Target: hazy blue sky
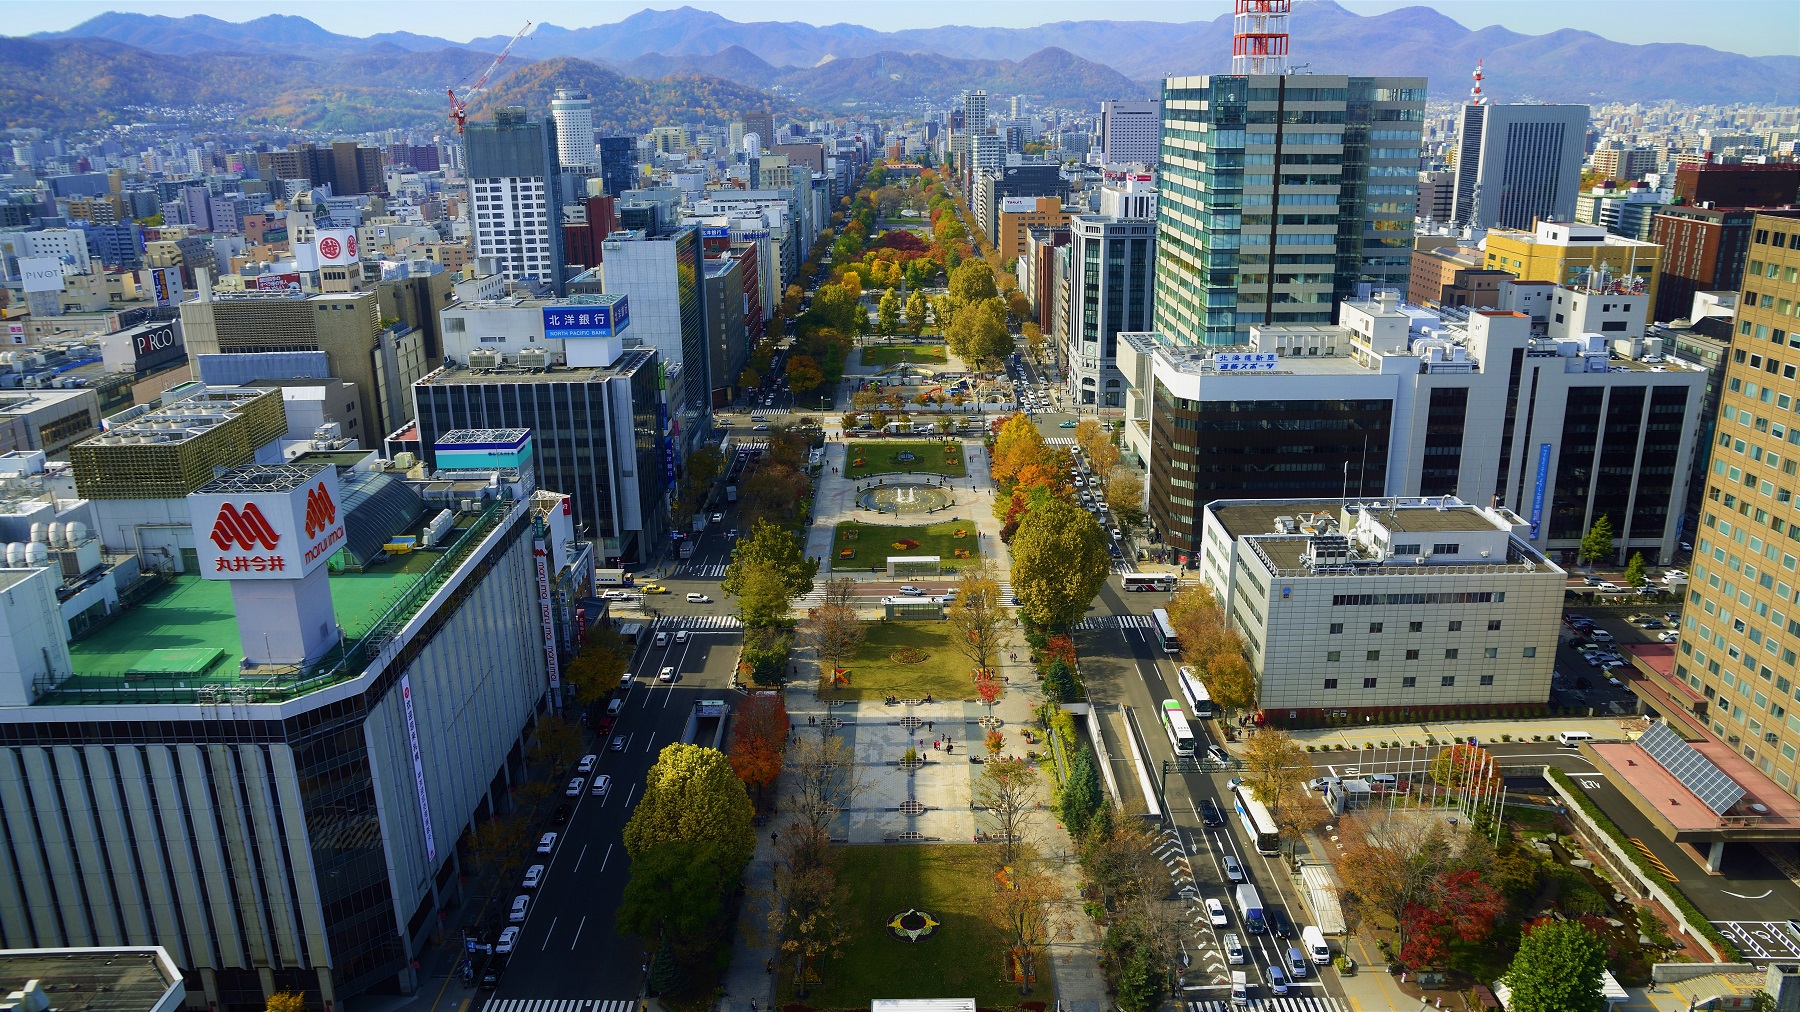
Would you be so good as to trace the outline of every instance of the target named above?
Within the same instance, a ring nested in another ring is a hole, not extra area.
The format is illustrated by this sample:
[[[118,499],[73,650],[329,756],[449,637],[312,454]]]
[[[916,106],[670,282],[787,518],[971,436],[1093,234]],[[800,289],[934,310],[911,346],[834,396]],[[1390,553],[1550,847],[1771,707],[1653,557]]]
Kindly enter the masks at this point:
[[[13,34],[65,29],[108,9],[180,16],[198,12],[237,22],[269,13],[300,14],[335,32],[357,36],[401,29],[459,40],[514,32],[525,18],[572,28],[613,22],[646,7],[669,8],[683,5],[665,0],[553,0],[500,3],[459,0],[310,0],[304,3],[263,0],[169,0],[165,2],[107,2],[103,0],[0,0],[0,30]],[[1628,43],[1689,42],[1749,55],[1800,54],[1800,3],[1795,0],[1436,0],[1429,5],[1473,29],[1497,24],[1530,35],[1573,27]],[[1093,19],[1184,21],[1208,20],[1231,9],[1226,0],[907,0],[897,3],[844,3],[837,0],[688,0],[687,5],[716,11],[735,20],[795,20],[821,24],[848,21],[884,30],[953,24],[1022,27],[1054,21]],[[1344,5],[1366,15],[1413,4],[1400,0],[1344,0]],[[1299,1],[1295,18],[1305,18],[1305,0]]]

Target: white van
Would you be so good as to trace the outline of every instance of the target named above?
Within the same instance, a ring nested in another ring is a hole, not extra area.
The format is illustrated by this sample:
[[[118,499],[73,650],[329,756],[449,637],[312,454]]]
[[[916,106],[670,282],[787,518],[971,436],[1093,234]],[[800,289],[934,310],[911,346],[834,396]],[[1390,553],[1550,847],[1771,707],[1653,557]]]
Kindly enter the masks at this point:
[[[1379,790],[1387,790],[1391,791],[1397,788],[1398,780],[1397,775],[1389,773],[1372,774],[1368,779],[1371,786]]]
[[[1331,962],[1332,954],[1321,929],[1313,925],[1308,925],[1303,927],[1301,934],[1301,939],[1304,950],[1316,965],[1327,965]]]
[[[1221,943],[1230,964],[1235,965],[1241,965],[1247,963],[1247,952],[1239,936],[1233,932],[1226,932],[1221,937]]]
[[[1248,981],[1247,974],[1243,971],[1231,971],[1231,1000],[1234,1005],[1243,1006],[1248,1006]]]
[[[1566,731],[1557,733],[1557,739],[1561,746],[1571,748],[1578,748],[1582,743],[1593,741],[1593,734],[1583,731]]]

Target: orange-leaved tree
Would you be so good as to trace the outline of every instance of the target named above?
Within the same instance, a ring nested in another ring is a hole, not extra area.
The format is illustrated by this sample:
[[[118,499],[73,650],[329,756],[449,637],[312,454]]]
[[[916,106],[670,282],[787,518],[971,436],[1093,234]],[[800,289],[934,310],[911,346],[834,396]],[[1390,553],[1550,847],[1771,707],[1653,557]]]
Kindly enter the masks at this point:
[[[790,732],[788,716],[782,696],[774,691],[752,694],[739,704],[732,723],[733,731],[727,757],[733,771],[754,793],[759,805],[764,794],[779,778]]]

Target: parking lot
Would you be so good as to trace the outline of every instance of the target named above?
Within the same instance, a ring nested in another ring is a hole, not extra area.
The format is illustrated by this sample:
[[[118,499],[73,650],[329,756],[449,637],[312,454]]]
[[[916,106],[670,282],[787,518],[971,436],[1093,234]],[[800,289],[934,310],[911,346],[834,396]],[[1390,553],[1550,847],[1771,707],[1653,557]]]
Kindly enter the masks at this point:
[[[1665,605],[1632,603],[1636,606],[1622,613],[1615,608],[1569,611],[1564,618],[1552,688],[1554,703],[1578,711],[1590,709],[1597,715],[1625,715],[1638,712],[1640,705],[1628,686],[1631,669],[1626,647],[1633,643],[1674,641],[1680,615]]]

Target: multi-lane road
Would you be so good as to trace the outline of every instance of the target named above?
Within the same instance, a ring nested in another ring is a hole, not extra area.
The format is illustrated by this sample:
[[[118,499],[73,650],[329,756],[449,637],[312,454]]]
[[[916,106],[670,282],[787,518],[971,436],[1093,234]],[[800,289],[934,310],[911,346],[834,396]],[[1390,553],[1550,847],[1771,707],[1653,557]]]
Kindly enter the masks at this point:
[[[609,740],[588,736],[597,758],[594,775],[585,778],[580,798],[558,798],[574,807],[566,825],[542,828],[559,832],[553,853],[531,860],[546,865],[542,882],[534,891],[515,887],[496,890],[491,910],[509,910],[514,895],[531,892],[533,899],[494,1000],[630,1000],[642,992],[644,958],[638,941],[619,937],[613,920],[628,873],[621,832],[642,792],[646,773],[663,746],[680,740],[695,700],[726,697],[739,640],[735,631],[692,631],[685,641],[656,647],[651,633],[645,632],[631,666],[636,677]],[[601,774],[611,777],[610,793],[596,798],[587,787]],[[673,683],[657,682],[657,673],[667,665],[679,674]],[[559,790],[577,773],[571,768],[552,780]],[[677,618],[659,624],[672,629],[683,624]]]

